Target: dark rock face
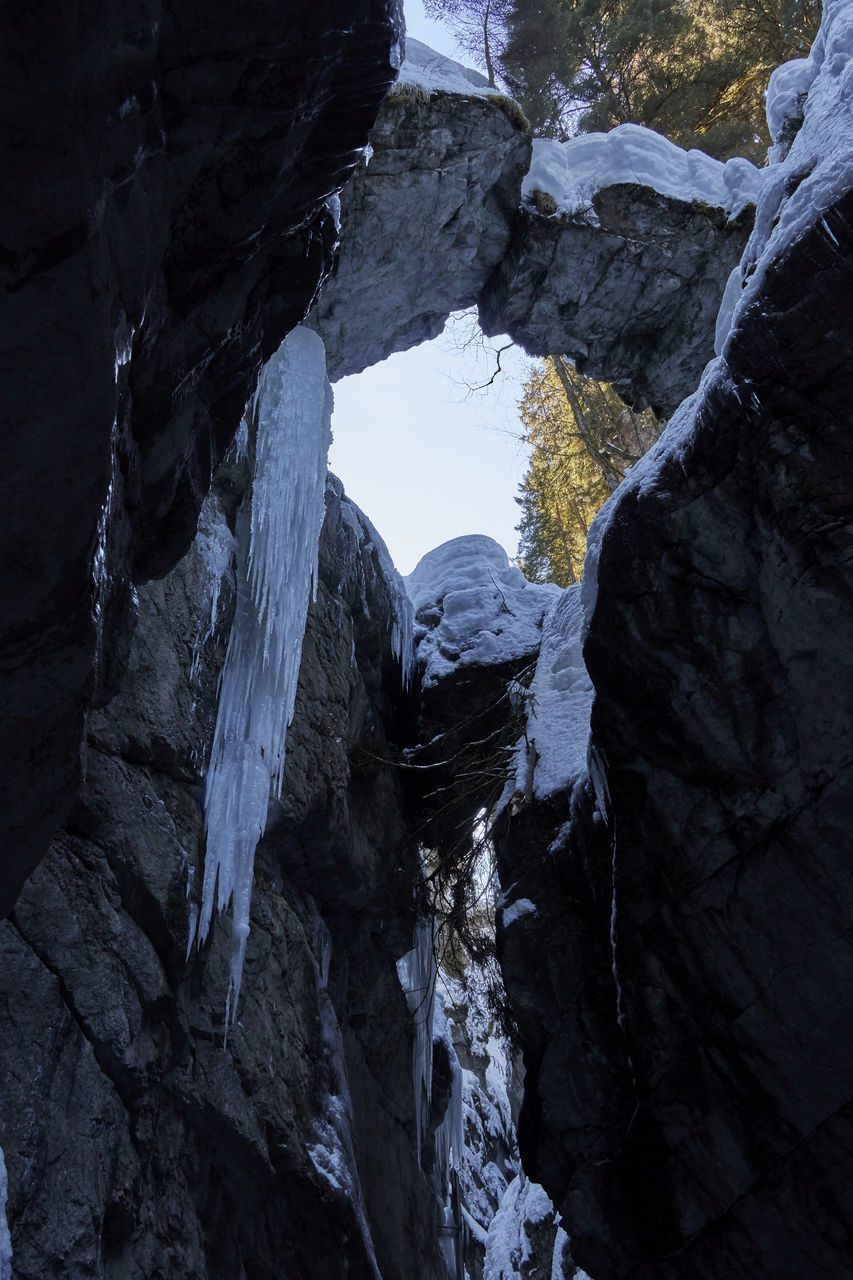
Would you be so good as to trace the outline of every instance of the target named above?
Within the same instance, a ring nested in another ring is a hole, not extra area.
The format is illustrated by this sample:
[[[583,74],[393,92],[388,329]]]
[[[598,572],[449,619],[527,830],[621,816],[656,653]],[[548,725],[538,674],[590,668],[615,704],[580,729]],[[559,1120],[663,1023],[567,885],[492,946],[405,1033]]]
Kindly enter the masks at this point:
[[[520,1132],[527,1165],[562,1204],[576,1260],[599,1280],[716,1280],[720,1277],[847,1280],[853,1253],[853,1071],[849,1054],[853,965],[850,948],[853,678],[848,640],[851,633],[850,522],[853,199],[848,194],[775,262],[696,401],[698,428],[681,454],[669,455],[654,486],[628,489],[602,542],[586,655],[595,686],[592,774],[575,789],[571,826],[551,845],[561,814],[510,821],[503,839],[504,875],[526,877],[534,901],[550,900],[548,919],[524,918],[527,939],[505,944],[505,973],[525,1031],[529,1094]],[[541,954],[553,956],[543,981]]]
[[[358,514],[333,485],[321,547],[319,595],[311,610],[287,772],[287,800],[259,852],[240,1018],[222,1047],[229,955],[229,923],[217,922],[209,948],[187,961],[188,920],[203,843],[199,765],[209,747],[216,683],[234,598],[231,573],[224,578],[217,631],[204,642],[196,680],[191,679],[194,637],[205,637],[203,573],[196,548],[171,575],[140,592],[140,618],[119,694],[90,719],[86,783],[67,824],[0,927],[0,1125],[7,1168],[15,1274],[25,1280],[52,1276],[305,1277],[444,1277],[436,1246],[438,1205],[416,1162],[408,1010],[395,972],[395,958],[410,946],[416,863],[395,772],[384,764],[402,715],[400,673],[390,651],[388,590]],[[314,750],[340,734],[337,769],[320,776]],[[325,844],[312,859],[320,811],[328,815]],[[212,498],[208,519],[221,519],[222,498]]]
[[[479,297],[480,323],[487,334],[507,333],[530,354],[565,353],[583,373],[612,382],[628,401],[640,408],[650,404],[666,418],[694,388],[712,352],[716,317],[728,276],[740,259],[751,228],[753,211],[750,205],[737,222],[727,222],[725,212],[663,196],[647,187],[624,184],[599,189],[591,199],[597,223],[544,216],[529,205],[520,210],[511,246]]]
[[[59,3],[5,14],[3,55],[2,396],[7,421],[2,462],[4,523],[2,692],[0,916],[8,909],[74,792],[84,707],[91,698],[96,647],[106,655],[96,673],[102,697],[110,690],[111,664],[120,667],[132,627],[131,583],[164,573],[187,550],[215,462],[235,431],[261,363],[305,313],[331,260],[335,230],[323,202],[348,176],[394,73],[389,55],[396,36],[394,0],[295,2],[146,4],[104,4],[80,17]]]

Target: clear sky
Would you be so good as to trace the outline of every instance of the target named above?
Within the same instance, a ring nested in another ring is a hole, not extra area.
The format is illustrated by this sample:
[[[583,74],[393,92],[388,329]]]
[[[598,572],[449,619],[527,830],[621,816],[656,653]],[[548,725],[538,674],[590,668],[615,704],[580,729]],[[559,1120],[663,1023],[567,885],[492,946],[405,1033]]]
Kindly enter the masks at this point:
[[[354,501],[363,509],[385,540],[399,572],[409,573],[423,554],[450,538],[469,533],[486,533],[502,544],[512,558],[516,555],[519,508],[514,499],[526,465],[525,451],[519,442],[516,407],[528,359],[515,348],[500,358],[511,375],[498,377],[487,393],[471,393],[467,387],[487,381],[494,370],[494,360],[478,347],[460,352],[457,338],[446,335],[335,384],[334,441],[328,462]],[[446,30],[425,17],[419,0],[405,0],[408,33],[444,53],[464,61]],[[499,346],[505,339],[488,342]]]

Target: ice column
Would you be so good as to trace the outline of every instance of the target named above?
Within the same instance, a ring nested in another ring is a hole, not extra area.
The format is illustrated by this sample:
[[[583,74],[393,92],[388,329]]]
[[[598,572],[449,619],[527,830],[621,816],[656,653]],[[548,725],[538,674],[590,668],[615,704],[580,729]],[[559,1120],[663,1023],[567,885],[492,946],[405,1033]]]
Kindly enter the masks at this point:
[[[8,1182],[3,1149],[0,1147],[0,1280],[12,1280],[12,1271],[11,1267],[12,1253],[11,1240],[6,1215],[6,1208],[8,1193]]]
[[[322,340],[313,331],[300,327],[292,332],[263,370],[252,409],[257,421],[256,460],[250,500],[244,501],[237,518],[237,605],[222,674],[217,718],[205,797],[207,841],[202,899],[197,932],[199,944],[206,938],[215,904],[220,912],[232,901],[232,948],[226,1024],[234,1020],[248,932],[254,853],[265,828],[271,785],[280,788],[284,765],[286,731],[293,714],[302,645],[312,580],[316,583],[318,543],[324,512],[324,494],[332,402]]]

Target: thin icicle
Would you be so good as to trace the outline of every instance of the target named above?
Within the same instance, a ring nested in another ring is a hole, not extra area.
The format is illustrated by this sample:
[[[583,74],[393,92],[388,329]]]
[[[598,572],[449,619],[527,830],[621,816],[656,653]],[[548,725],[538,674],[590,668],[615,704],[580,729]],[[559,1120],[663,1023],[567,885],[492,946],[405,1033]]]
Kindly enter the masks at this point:
[[[271,785],[279,790],[283,774],[286,731],[293,714],[301,651],[312,581],[316,584],[318,543],[324,512],[324,493],[332,401],[322,341],[314,332],[300,327],[292,332],[263,370],[254,404],[257,421],[256,459],[251,496],[237,514],[237,604],[223,671],[211,761],[206,780],[207,847],[197,941],[206,939],[214,907],[221,911],[232,901],[232,946],[230,982],[226,1010],[226,1026],[235,1019],[248,932],[254,853],[265,828]]]
[[[417,923],[414,939],[415,947],[398,961],[398,973],[414,1023],[413,1078],[416,1124],[417,1158],[420,1167],[423,1136],[428,1123],[432,1091],[433,1052],[432,1048],[435,1005],[435,991],[437,974],[435,940],[435,923],[431,920],[421,920]]]
[[[435,994],[434,1037],[442,1042],[447,1050],[451,1071],[451,1094],[444,1116],[435,1133],[435,1167],[439,1184],[445,1196],[449,1196],[451,1168],[460,1169],[463,1160],[464,1140],[464,1126],[462,1084],[462,1069],[452,1039],[445,1011],[444,998],[440,991]]]

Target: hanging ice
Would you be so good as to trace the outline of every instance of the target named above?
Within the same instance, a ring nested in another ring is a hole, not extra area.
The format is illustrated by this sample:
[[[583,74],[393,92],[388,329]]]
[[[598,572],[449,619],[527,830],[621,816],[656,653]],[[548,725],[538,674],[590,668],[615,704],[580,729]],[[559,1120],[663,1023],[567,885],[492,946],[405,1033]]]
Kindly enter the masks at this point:
[[[257,426],[256,457],[252,489],[237,517],[237,604],[222,676],[217,718],[205,797],[207,841],[202,899],[197,932],[199,943],[206,939],[215,903],[220,912],[232,901],[232,949],[226,1025],[233,1020],[239,995],[249,920],[254,853],[265,826],[271,786],[281,788],[286,731],[293,714],[303,638],[312,580],[316,583],[318,543],[324,512],[324,493],[332,402],[322,339],[301,326],[291,333],[264,369],[251,410]]]
[[[414,1023],[413,1076],[416,1122],[417,1153],[420,1166],[422,1141],[428,1122],[431,1101],[433,1060],[432,1053],[435,987],[437,976],[435,926],[434,921],[420,920],[416,926],[413,949],[401,958],[397,965],[398,973]]]
[[[11,1240],[6,1215],[6,1207],[8,1192],[8,1182],[3,1149],[0,1147],[0,1280],[12,1280],[12,1271],[11,1267],[12,1255]]]

